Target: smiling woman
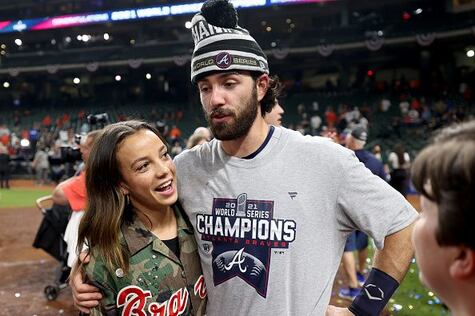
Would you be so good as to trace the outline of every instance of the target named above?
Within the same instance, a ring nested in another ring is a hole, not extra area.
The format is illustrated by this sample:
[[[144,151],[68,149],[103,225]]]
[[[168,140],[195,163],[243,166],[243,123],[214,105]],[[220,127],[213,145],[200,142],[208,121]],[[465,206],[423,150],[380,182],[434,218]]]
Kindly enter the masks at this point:
[[[128,121],[110,125],[105,128],[94,144],[87,164],[86,179],[88,198],[88,206],[79,229],[79,238],[89,247],[90,263],[82,266],[89,281],[101,290],[103,297],[100,305],[93,310],[93,314],[97,315],[134,312],[146,314],[159,313],[167,314],[171,310],[189,315],[204,315],[206,294],[197,248],[189,222],[177,202],[176,176],[175,167],[168,153],[166,144],[155,129],[146,123],[138,121]]]

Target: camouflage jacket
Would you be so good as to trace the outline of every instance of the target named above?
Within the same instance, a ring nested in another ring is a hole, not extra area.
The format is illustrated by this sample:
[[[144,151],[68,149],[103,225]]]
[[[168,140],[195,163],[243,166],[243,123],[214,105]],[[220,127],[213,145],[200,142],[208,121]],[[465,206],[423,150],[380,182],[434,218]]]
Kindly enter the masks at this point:
[[[179,206],[175,206],[174,209],[177,220],[180,257],[179,259],[163,242],[147,230],[140,220],[136,216],[132,223],[123,225],[121,231],[121,243],[127,247],[131,255],[129,259],[130,266],[127,274],[120,268],[109,270],[102,259],[95,254],[93,248],[90,262],[84,268],[90,283],[100,288],[103,293],[103,298],[100,305],[91,311],[93,315],[204,315],[206,306],[206,289],[200,263],[198,252],[191,225],[183,216]]]

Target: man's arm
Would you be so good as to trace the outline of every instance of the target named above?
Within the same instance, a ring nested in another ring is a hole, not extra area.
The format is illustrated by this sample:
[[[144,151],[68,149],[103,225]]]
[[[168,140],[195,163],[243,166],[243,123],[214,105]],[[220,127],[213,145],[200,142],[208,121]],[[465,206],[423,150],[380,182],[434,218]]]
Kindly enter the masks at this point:
[[[401,230],[386,237],[384,243],[384,248],[381,250],[376,250],[374,257],[374,262],[373,267],[382,271],[389,275],[400,283],[404,279],[413,257],[414,251],[411,241],[411,235],[415,223],[412,224]],[[349,316],[354,315],[351,311],[346,308],[342,308],[329,305],[325,314],[327,316]]]
[[[378,269],[383,271],[395,279],[400,283],[404,278],[414,255],[414,249],[411,242],[411,235],[415,222],[402,230],[385,237],[384,248],[381,250],[376,250],[374,258],[374,262],[373,266]]]

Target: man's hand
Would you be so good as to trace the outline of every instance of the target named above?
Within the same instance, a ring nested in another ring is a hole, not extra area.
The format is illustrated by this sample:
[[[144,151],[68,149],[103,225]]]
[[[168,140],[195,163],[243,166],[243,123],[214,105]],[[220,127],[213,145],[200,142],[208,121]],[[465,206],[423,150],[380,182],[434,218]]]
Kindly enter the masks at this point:
[[[72,290],[73,297],[75,306],[82,312],[88,314],[90,313],[90,309],[99,305],[99,301],[102,299],[102,295],[99,291],[99,289],[91,285],[84,283],[84,277],[80,269],[73,269],[70,276],[69,284]],[[83,252],[79,255],[79,260],[84,263],[89,263],[89,257]]]
[[[327,308],[325,315],[326,316],[354,316],[354,315],[348,308],[344,308],[338,307],[332,305],[328,305]]]

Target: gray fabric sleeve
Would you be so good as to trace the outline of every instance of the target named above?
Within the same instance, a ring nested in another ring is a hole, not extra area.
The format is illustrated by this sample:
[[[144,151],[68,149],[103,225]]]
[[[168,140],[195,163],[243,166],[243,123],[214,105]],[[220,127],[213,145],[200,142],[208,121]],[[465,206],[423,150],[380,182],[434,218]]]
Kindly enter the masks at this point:
[[[417,219],[418,215],[417,211],[411,206],[401,194],[380,178],[371,173],[356,157],[353,153],[348,151],[344,156],[341,162],[341,169],[337,200],[338,207],[341,211],[338,219],[343,227],[350,230],[355,229],[363,231],[373,238],[377,248],[381,250],[384,246],[384,241],[385,237],[403,229],[408,226]]]

